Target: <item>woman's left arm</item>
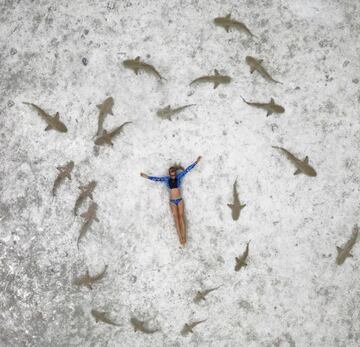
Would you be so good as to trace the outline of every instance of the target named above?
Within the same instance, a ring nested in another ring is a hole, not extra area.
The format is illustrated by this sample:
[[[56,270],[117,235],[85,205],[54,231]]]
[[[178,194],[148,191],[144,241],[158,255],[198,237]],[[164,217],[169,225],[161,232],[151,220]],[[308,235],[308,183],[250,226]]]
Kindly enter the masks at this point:
[[[182,178],[190,171],[194,168],[196,164],[200,161],[202,157],[200,155],[195,162],[187,167],[187,168],[178,174],[178,178]]]

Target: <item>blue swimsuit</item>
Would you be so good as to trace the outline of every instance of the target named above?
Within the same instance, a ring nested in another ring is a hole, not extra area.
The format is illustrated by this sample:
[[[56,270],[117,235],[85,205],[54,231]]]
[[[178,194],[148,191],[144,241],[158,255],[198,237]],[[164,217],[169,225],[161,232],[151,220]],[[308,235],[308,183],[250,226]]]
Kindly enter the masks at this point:
[[[163,176],[159,177],[155,176],[148,176],[148,180],[149,179],[153,181],[157,181],[165,183],[169,189],[178,188],[180,188],[183,177],[191,170],[195,167],[196,163],[197,162],[195,162],[182,171],[180,173],[176,175],[175,179],[171,179],[170,176]],[[174,205],[178,205],[182,200],[182,198],[177,198],[175,199],[170,199],[170,203]]]

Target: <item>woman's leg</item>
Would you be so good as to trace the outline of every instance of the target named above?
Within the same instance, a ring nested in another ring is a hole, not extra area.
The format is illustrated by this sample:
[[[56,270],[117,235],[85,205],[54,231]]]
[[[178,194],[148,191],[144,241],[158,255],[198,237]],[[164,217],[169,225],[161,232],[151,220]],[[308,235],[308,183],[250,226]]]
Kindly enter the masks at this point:
[[[171,203],[170,202],[170,207],[172,211],[175,223],[176,228],[180,243],[182,242],[181,235],[181,231],[179,221],[178,209],[177,206]]]
[[[181,236],[181,240],[180,242],[184,245],[186,242],[186,233],[184,215],[184,201],[182,200],[178,205],[178,211],[180,230]]]

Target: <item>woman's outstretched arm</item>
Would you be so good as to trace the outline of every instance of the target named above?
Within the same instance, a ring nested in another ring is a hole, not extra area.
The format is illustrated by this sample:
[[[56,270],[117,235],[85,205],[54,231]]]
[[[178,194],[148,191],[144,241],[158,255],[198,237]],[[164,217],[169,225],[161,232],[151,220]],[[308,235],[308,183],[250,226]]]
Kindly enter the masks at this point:
[[[155,176],[150,176],[144,173],[140,173],[141,176],[145,178],[149,179],[153,181],[157,181],[166,182],[168,180],[168,176],[159,176],[161,177]]]
[[[184,170],[178,174],[178,178],[182,178],[190,171],[194,168],[196,164],[200,161],[202,157],[200,155],[196,160],[195,162],[190,165]]]

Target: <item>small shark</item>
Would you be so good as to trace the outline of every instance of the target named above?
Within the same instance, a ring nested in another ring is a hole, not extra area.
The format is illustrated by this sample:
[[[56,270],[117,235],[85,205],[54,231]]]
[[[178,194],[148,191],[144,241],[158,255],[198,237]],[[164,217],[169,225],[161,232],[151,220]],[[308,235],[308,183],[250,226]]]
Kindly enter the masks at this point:
[[[91,199],[93,199],[93,195],[92,194],[97,184],[97,182],[96,181],[92,181],[87,184],[88,185],[82,186],[81,186],[78,188],[82,191],[81,192],[75,203],[74,210],[73,210],[75,217],[77,214],[77,212],[79,208],[87,197],[88,197]]]
[[[193,333],[193,328],[199,324],[206,321],[207,320],[200,320],[202,321],[198,321],[191,323],[187,324],[187,323],[185,324],[181,332],[181,335],[185,336],[189,334],[189,333]]]
[[[114,137],[118,135],[123,131],[123,127],[128,124],[133,123],[131,122],[125,122],[125,123],[109,132],[108,132],[104,129],[101,136],[100,136],[95,140],[95,144],[98,145],[111,144],[109,145],[113,146],[113,142],[111,141]]]
[[[59,116],[59,112],[56,113],[55,116],[51,116],[43,110],[38,106],[34,104],[26,102],[23,102],[23,104],[28,105],[34,108],[43,120],[48,124],[44,131],[47,131],[53,129],[63,133],[67,132],[67,127],[60,121]]]
[[[306,156],[304,160],[301,160],[297,158],[291,153],[285,149],[281,147],[275,146],[271,146],[274,148],[281,150],[286,156],[295,166],[297,170],[294,173],[294,175],[298,175],[298,174],[302,173],[308,176],[313,177],[317,176],[317,174],[313,167],[310,166],[308,156]]]
[[[57,167],[57,170],[60,172],[55,180],[52,191],[52,195],[54,196],[56,195],[56,191],[62,182],[67,178],[70,180],[71,180],[71,173],[74,167],[74,163],[73,161],[69,161],[66,165]]]
[[[219,74],[218,70],[216,68],[214,71],[214,75],[204,76],[198,78],[192,81],[190,84],[191,85],[195,83],[203,82],[207,82],[214,83],[214,87],[212,88],[216,89],[220,84],[229,84],[231,81],[231,77],[224,75]]]
[[[157,76],[160,80],[167,80],[162,76],[161,76],[159,72],[152,65],[145,63],[141,61],[139,56],[138,56],[134,59],[123,60],[123,66],[134,71],[137,76],[139,71],[139,70],[143,70],[153,74]]]
[[[261,65],[263,61],[263,59],[257,59],[253,57],[249,56],[247,56],[245,60],[246,62],[250,67],[250,72],[253,73],[256,69],[260,74],[260,75],[266,79],[266,80],[282,84],[282,82],[275,80],[274,80],[264,67]]]
[[[85,275],[81,276],[77,278],[73,281],[73,284],[79,286],[85,286],[91,290],[92,290],[92,284],[99,281],[104,278],[108,265],[105,265],[104,270],[101,272],[93,276],[90,276],[89,271],[87,270]]]
[[[204,301],[206,300],[206,296],[213,291],[214,291],[221,287],[222,286],[218,286],[210,289],[208,289],[201,291],[197,291],[197,293],[193,300],[194,303],[199,303],[203,300]]]
[[[251,36],[256,36],[252,34],[250,30],[247,28],[245,24],[236,20],[232,18],[231,19],[231,14],[229,14],[224,17],[217,17],[213,20],[215,24],[216,25],[222,27],[227,31],[225,32],[229,32],[230,28],[234,28],[244,32]]]
[[[103,125],[105,118],[106,115],[109,114],[113,115],[113,113],[112,108],[114,104],[114,100],[112,97],[108,97],[102,104],[97,105],[97,107],[99,110],[98,127],[96,135],[98,136],[102,134],[103,129]]]
[[[280,105],[276,104],[273,98],[271,98],[269,103],[258,103],[254,102],[254,103],[246,101],[243,97],[241,97],[244,102],[249,105],[254,107],[266,110],[267,112],[266,116],[268,117],[269,116],[274,113],[284,113],[285,111],[285,109]]]
[[[147,323],[147,321],[142,321],[134,317],[131,317],[130,322],[133,327],[134,327],[134,331],[140,331],[146,334],[152,334],[160,330],[161,329],[148,329],[150,328],[146,327]]]
[[[98,205],[94,202],[92,202],[89,207],[87,211],[85,213],[81,214],[81,217],[85,219],[85,221],[81,228],[77,242],[78,249],[80,240],[84,237],[86,233],[91,226],[94,220],[98,222],[100,222],[99,221],[96,214],[97,212]]]
[[[158,110],[157,113],[156,113],[159,118],[171,120],[171,117],[177,113],[178,113],[187,108],[196,105],[194,104],[190,104],[188,105],[187,105],[172,109],[170,105],[169,105],[164,108]]]
[[[236,264],[235,265],[235,271],[239,271],[242,267],[247,266],[246,260],[248,256],[249,252],[249,246],[250,240],[247,244],[246,248],[243,254],[239,257],[235,257]]]
[[[351,253],[350,252],[354,245],[355,245],[359,232],[358,226],[356,224],[353,228],[352,235],[351,237],[343,247],[344,248],[336,247],[338,252],[336,260],[337,265],[342,265],[345,261],[347,257],[353,257]]]
[[[92,316],[96,319],[95,320],[97,324],[99,321],[105,322],[104,323],[116,326],[120,326],[120,324],[115,323],[106,317],[106,312],[96,311],[98,310],[92,309],[91,312]]]
[[[236,179],[233,185],[233,204],[227,204],[227,205],[232,211],[232,219],[234,220],[238,220],[240,215],[241,210],[247,205],[245,204],[241,204],[239,198],[239,196],[237,190],[237,179]]]

